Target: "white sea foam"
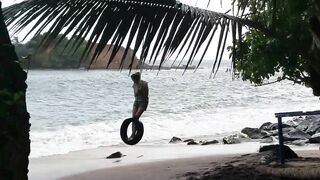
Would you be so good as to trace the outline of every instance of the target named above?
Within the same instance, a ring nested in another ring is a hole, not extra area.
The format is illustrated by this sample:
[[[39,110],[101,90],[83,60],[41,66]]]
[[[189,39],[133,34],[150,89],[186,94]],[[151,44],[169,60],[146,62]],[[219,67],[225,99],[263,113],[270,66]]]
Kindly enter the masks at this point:
[[[148,109],[143,115],[141,119],[144,123],[145,131],[141,144],[148,144],[167,143],[172,136],[179,136],[184,138],[204,136],[219,138],[225,134],[238,131],[245,127],[257,127],[267,121],[275,122],[274,112],[305,110],[318,110],[319,99],[313,96],[311,89],[285,82],[259,87],[254,87],[247,82],[239,80],[232,81],[230,75],[226,73],[220,73],[216,79],[209,79],[210,70],[204,69],[194,74],[190,72],[183,76],[181,71],[161,71],[158,77],[156,71],[143,71],[143,78],[149,82],[150,94],[150,101]],[[132,84],[127,72],[121,73],[114,71],[30,71],[28,81],[29,87],[27,97],[28,109],[31,114],[31,121],[32,125],[31,132],[31,157],[36,157],[54,154],[62,154],[72,151],[99,147],[104,146],[123,145],[119,135],[119,129],[123,119],[130,117],[133,99]]]

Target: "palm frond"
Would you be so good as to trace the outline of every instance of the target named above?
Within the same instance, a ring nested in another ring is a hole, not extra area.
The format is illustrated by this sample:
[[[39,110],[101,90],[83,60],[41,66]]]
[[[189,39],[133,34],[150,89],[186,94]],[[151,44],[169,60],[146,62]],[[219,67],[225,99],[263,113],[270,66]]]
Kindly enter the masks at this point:
[[[111,63],[116,53],[125,42],[126,37],[128,38],[126,45],[120,68],[122,68],[123,62],[126,55],[134,40],[134,44],[132,62],[135,55],[140,50],[140,62],[147,62],[155,64],[158,59],[160,67],[176,52],[178,55],[182,53],[185,47],[191,52],[187,58],[187,64],[186,68],[191,64],[203,45],[206,47],[203,53],[207,52],[209,44],[217,30],[220,29],[220,38],[218,44],[218,48],[217,55],[214,62],[213,72],[215,72],[220,63],[223,52],[230,23],[232,24],[232,32],[241,32],[242,25],[255,25],[254,23],[237,17],[197,8],[176,2],[175,0],[29,0],[9,7],[4,9],[4,14],[7,25],[10,25],[10,31],[14,33],[18,33],[34,21],[34,24],[31,29],[27,34],[27,36],[40,34],[48,30],[42,43],[43,46],[48,46],[50,42],[58,38],[58,34],[63,34],[57,42],[56,46],[65,36],[70,36],[74,39],[73,44],[66,44],[76,50],[86,37],[88,43],[82,56],[85,57],[92,53],[92,64],[107,46],[107,44],[111,44],[112,55],[106,67]],[[202,62],[204,55],[199,62]]]

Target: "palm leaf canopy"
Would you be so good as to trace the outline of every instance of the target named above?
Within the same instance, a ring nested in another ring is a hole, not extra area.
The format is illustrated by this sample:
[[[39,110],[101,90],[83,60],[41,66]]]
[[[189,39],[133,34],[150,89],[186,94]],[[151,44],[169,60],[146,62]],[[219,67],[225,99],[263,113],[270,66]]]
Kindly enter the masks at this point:
[[[93,51],[93,57],[91,63],[97,58],[104,49],[108,43],[112,45],[112,54],[108,66],[122,45],[126,47],[122,60],[123,62],[130,47],[133,46],[134,53],[132,59],[140,48],[141,53],[140,56],[141,63],[150,63],[155,64],[157,60],[160,66],[170,58],[171,58],[175,51],[178,55],[186,51],[182,59],[186,61],[186,68],[192,63],[196,55],[202,49],[202,56],[198,63],[198,67],[203,59],[216,32],[219,32],[218,37],[218,46],[212,72],[215,72],[219,66],[221,61],[229,31],[231,31],[235,43],[235,38],[241,38],[241,34],[242,26],[250,24],[251,22],[229,15],[206,10],[186,5],[174,0],[28,0],[3,9],[4,16],[11,32],[18,33],[26,27],[31,24],[32,27],[27,36],[31,35],[36,36],[45,31],[48,31],[42,43],[43,46],[48,46],[54,39],[57,45],[64,37],[69,36],[76,39],[73,44],[67,44],[67,46],[71,46],[75,52],[78,46],[83,42],[84,38],[88,39],[88,43],[83,54],[83,58]],[[61,36],[57,40],[59,34],[64,34]]]

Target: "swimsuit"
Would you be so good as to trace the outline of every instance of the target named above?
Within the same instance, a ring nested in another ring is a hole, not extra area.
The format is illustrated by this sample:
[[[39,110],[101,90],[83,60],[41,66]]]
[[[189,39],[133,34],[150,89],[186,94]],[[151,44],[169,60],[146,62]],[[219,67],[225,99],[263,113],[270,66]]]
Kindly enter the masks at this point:
[[[141,81],[137,84],[135,84],[133,85],[135,98],[134,105],[134,106],[143,108],[143,110],[146,110],[148,105],[149,100],[148,95],[148,86],[147,82],[140,80]]]

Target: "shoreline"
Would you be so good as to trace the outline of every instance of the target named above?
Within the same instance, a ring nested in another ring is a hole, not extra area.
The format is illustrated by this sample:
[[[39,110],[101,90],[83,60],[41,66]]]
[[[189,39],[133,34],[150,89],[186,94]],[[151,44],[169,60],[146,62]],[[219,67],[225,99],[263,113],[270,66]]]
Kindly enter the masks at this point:
[[[208,179],[209,173],[220,171],[220,169],[228,168],[234,166],[240,165],[252,161],[252,157],[256,157],[259,155],[256,153],[252,153],[248,154],[233,154],[217,155],[198,157],[177,159],[173,159],[129,165],[110,168],[105,168],[63,177],[58,180],[103,180],[107,179],[118,180],[125,180],[129,179],[134,180],[160,180],[183,179]],[[296,151],[298,155],[306,158],[310,158],[319,157],[320,153],[319,150],[299,150],[301,151]],[[237,177],[245,172],[234,172],[230,173],[233,178],[237,179]],[[270,172],[270,167],[261,171],[266,173]],[[247,171],[252,171],[252,169],[248,168],[243,168]],[[272,177],[276,177],[274,173]],[[245,179],[249,178],[250,177],[245,177]],[[292,162],[289,161],[288,164]],[[306,162],[307,164],[311,162]]]
[[[129,146],[122,146],[102,147],[94,149],[71,152],[71,153],[60,155],[55,155],[44,157],[30,159],[29,171],[29,177],[31,180],[44,179],[57,179],[74,175],[87,173],[114,168],[124,168],[130,166],[134,167],[154,162],[156,167],[158,163],[168,163],[179,162],[189,167],[190,166],[189,162],[198,162],[198,158],[201,165],[205,159],[209,159],[213,161],[220,161],[228,157],[233,157],[237,155],[252,153],[256,153],[260,146],[267,145],[256,142],[247,142],[245,143],[235,144],[229,145],[219,144],[202,146],[198,145],[194,146],[188,146],[184,144],[143,145]],[[117,159],[105,159],[109,154],[119,151],[125,155],[124,157]],[[311,150],[319,150],[319,146],[311,146],[295,147],[292,149],[296,150],[302,150],[306,151]]]
[[[241,154],[231,154],[229,155],[218,155],[206,156],[187,158],[171,159],[149,162],[128,165],[108,168],[99,169],[87,172],[72,175],[59,178],[59,180],[84,180],[88,179],[93,180],[102,180],[104,179],[121,180],[129,179],[134,180],[157,180],[174,179],[178,176],[184,176],[185,173],[190,173],[198,169],[206,169],[208,164],[218,163],[231,160],[234,156],[238,156]]]

